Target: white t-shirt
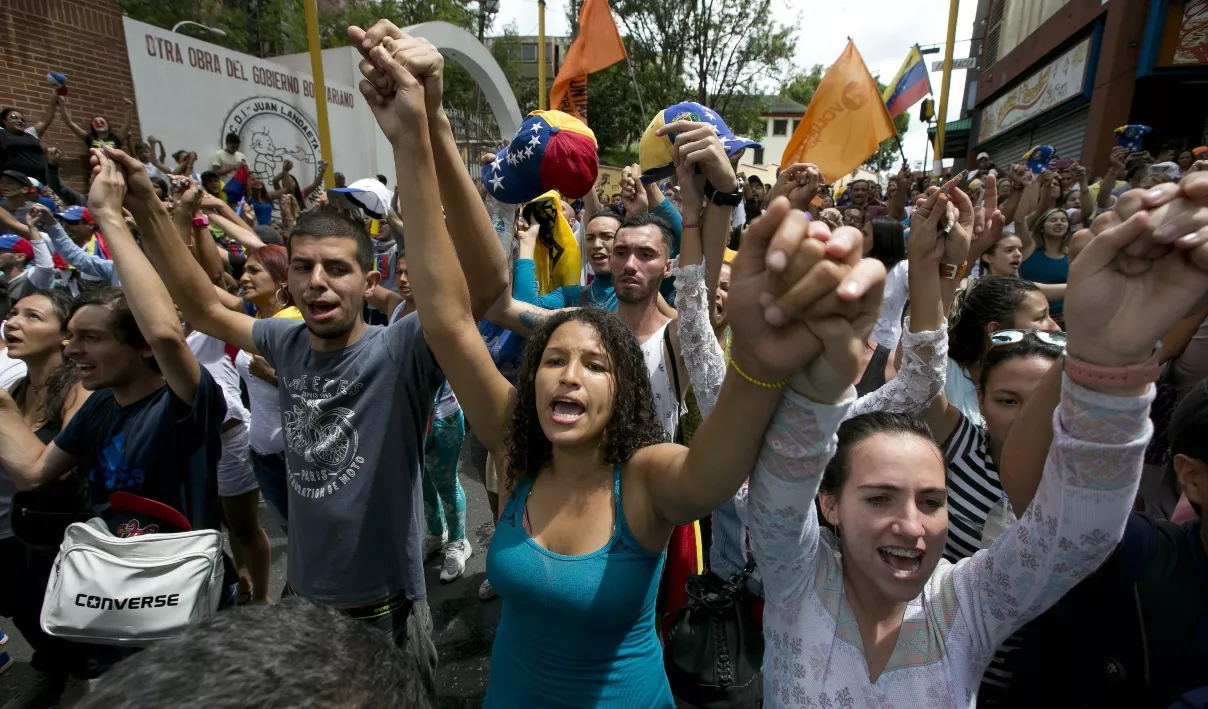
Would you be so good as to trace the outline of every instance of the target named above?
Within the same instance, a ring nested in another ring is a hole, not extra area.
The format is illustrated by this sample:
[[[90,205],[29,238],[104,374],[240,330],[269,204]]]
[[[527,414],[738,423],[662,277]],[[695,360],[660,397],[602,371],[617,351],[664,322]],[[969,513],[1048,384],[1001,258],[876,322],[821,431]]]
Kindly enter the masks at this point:
[[[225,343],[201,332],[195,331],[187,336],[186,341],[199,363],[206,368],[222,389],[227,407],[226,421],[237,420],[247,422],[251,414],[243,407],[239,380],[239,376],[231,359],[227,356]]]
[[[163,180],[170,185],[170,181],[163,171],[153,164],[154,163],[142,163],[147,175],[152,178],[157,177]]]
[[[282,419],[278,389],[275,385],[270,384],[250,373],[249,367],[253,360],[252,356],[245,351],[240,351],[235,360],[235,365],[239,374],[247,386],[251,411],[251,417],[249,433],[249,443],[252,450],[261,456],[284,452],[284,441],[282,435]]]
[[[871,335],[872,340],[892,351],[896,349],[902,330],[902,317],[905,305],[909,297],[908,276],[908,261],[904,260],[897,264],[888,272],[885,282],[882,308]]]
[[[215,169],[229,165],[238,165],[246,160],[242,152],[236,151],[234,154],[228,153],[224,148],[216,152],[211,162],[211,167]]]

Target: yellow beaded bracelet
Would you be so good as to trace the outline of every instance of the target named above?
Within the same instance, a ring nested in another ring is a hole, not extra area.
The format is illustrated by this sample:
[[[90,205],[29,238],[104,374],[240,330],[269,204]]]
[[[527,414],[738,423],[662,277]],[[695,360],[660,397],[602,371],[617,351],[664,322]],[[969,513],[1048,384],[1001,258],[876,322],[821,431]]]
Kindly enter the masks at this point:
[[[789,384],[791,376],[775,382],[767,382],[756,379],[743,371],[732,357],[730,343],[727,342],[724,354],[727,365],[730,367],[746,381],[751,384],[759,387],[771,389],[778,389],[783,388]]]

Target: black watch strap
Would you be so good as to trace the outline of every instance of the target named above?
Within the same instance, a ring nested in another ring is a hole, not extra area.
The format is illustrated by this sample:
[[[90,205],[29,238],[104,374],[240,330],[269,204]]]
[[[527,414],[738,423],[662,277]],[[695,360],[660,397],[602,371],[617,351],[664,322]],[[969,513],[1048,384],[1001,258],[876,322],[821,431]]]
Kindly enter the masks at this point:
[[[710,183],[706,180],[703,191],[703,194],[706,199],[717,205],[735,207],[742,203],[742,197],[741,193],[737,188],[732,192],[723,192],[719,191]]]

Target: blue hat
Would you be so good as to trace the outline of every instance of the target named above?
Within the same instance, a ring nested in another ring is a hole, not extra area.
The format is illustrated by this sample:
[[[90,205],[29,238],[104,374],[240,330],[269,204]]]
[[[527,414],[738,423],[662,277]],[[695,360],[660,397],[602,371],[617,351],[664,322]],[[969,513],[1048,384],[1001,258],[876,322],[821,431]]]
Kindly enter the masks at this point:
[[[71,206],[62,211],[57,213],[57,216],[62,219],[69,221],[80,221],[84,219],[86,212],[85,207],[77,205],[75,206]]]
[[[1027,166],[1034,175],[1039,175],[1047,169],[1051,160],[1055,157],[1056,152],[1054,147],[1049,145],[1040,145],[1029,150],[1023,157]]]
[[[9,251],[13,251],[25,255],[29,260],[33,260],[33,250],[31,242],[20,236],[10,233],[0,234],[0,250]]]
[[[680,120],[709,123],[713,127],[730,159],[747,147],[761,148],[760,143],[736,136],[725,123],[720,114],[696,102],[684,102],[670,107],[656,114],[642,136],[639,148],[639,158],[643,182],[653,182],[676,174],[672,156],[672,147],[677,134],[657,135],[657,131],[665,126]]]

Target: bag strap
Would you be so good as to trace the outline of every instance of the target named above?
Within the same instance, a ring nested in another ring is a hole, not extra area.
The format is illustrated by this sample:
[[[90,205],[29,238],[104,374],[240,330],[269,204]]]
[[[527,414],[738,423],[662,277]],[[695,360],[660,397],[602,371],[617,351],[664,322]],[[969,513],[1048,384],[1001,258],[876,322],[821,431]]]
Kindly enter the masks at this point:
[[[666,357],[669,365],[671,382],[675,392],[675,399],[677,411],[683,402],[683,398],[678,377],[678,368],[676,355],[670,339],[670,330],[671,324],[670,321],[664,329],[663,343]],[[677,423],[673,441],[680,445],[684,444],[682,424],[677,414]]]

